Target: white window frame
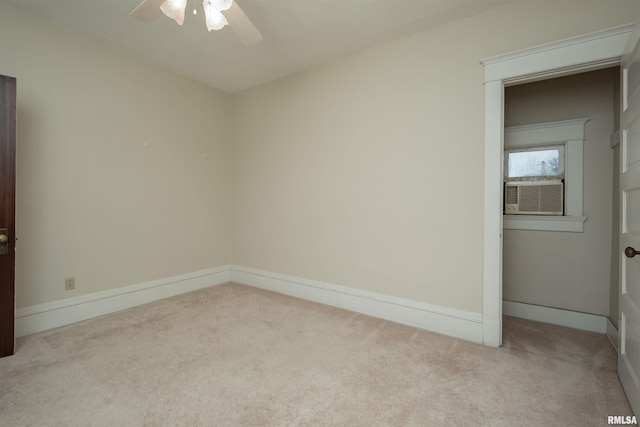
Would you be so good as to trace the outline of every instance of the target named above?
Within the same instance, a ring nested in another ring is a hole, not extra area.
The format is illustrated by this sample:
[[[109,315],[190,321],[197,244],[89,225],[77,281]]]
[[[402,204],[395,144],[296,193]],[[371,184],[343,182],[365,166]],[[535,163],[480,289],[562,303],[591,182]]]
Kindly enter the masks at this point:
[[[504,147],[503,156],[508,149],[543,147],[564,145],[564,172],[565,216],[518,215],[503,215],[503,229],[550,231],[575,232],[583,232],[586,219],[583,215],[583,161],[584,129],[588,118],[581,118],[572,120],[542,123],[504,128]]]

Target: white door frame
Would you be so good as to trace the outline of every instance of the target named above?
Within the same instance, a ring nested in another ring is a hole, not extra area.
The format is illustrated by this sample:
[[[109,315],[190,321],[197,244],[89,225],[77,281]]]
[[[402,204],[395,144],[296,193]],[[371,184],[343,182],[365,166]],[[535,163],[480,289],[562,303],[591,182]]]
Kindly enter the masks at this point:
[[[504,86],[569,75],[619,65],[626,45],[634,27],[634,23],[523,50],[482,60],[485,70],[485,132],[484,155],[484,224],[483,263],[483,343],[495,347],[502,346],[502,230],[503,164],[504,104]]]

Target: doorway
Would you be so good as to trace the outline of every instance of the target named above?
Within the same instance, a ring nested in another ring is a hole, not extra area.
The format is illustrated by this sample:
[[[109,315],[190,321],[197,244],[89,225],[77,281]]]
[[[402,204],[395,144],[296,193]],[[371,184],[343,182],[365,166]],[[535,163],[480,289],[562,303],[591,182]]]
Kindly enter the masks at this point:
[[[619,126],[619,66],[518,85],[505,87],[505,148],[513,154],[533,153],[531,144],[538,141],[524,141],[524,146],[512,147],[516,142],[521,144],[523,135],[531,136],[539,132],[541,140],[550,133],[569,133],[569,124],[581,130],[580,140],[563,144],[559,141],[545,141],[544,147],[561,147],[563,155],[560,187],[563,191],[564,215],[509,215],[504,217],[503,246],[503,314],[605,334],[610,318],[617,329],[618,242],[619,224],[616,206],[619,202],[614,186],[618,179],[616,151],[612,148],[611,137]],[[569,171],[576,163],[582,168],[577,180]],[[580,207],[568,206],[573,199],[578,199]],[[534,177],[512,178],[527,183]],[[571,220],[565,228],[560,227],[565,220]],[[573,151],[573,146],[579,146],[579,151]]]
[[[502,208],[503,157],[504,97],[505,84],[513,84],[537,81],[549,78],[563,76],[615,66],[619,65],[627,42],[635,25],[627,25],[561,41],[539,47],[486,59],[482,61],[485,68],[485,138],[484,161],[484,195],[483,228],[484,232],[483,253],[483,342],[487,345],[498,347],[502,344],[502,232],[503,227]]]

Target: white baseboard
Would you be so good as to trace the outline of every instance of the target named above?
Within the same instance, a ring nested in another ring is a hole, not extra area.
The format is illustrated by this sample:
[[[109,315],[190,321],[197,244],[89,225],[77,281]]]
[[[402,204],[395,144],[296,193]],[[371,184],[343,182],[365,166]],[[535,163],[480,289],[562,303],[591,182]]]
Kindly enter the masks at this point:
[[[475,342],[482,343],[483,339],[483,323],[482,314],[449,308],[362,290],[316,281],[233,265],[231,269],[231,280],[242,284],[333,306],[451,336]]]
[[[606,334],[609,340],[616,351],[619,355],[618,340],[619,342],[618,328],[613,324],[609,318],[607,318],[607,328]]]
[[[90,294],[23,308],[16,310],[15,331],[17,337],[28,335],[130,308],[158,300],[230,281],[230,266],[217,267],[172,277]]]
[[[460,310],[322,282],[238,266],[222,266],[214,268],[172,277],[23,308],[16,310],[16,336],[20,337],[108,314],[184,293],[232,281],[250,286],[317,302],[388,320],[479,343],[483,342],[483,314]]]
[[[608,318],[603,316],[572,311],[510,301],[503,301],[503,314],[510,316],[563,326],[578,329],[605,334],[607,331],[607,324]]]

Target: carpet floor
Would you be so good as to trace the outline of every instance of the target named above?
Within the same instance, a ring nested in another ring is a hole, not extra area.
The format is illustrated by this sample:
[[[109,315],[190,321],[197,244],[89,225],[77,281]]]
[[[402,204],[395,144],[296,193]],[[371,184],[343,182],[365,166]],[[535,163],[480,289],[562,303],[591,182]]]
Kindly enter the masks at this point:
[[[0,426],[492,426],[607,426],[607,415],[632,415],[616,373],[616,353],[603,335],[513,318],[504,318],[504,347],[491,348],[395,323],[238,284],[228,283],[18,339],[16,355],[0,359]]]

